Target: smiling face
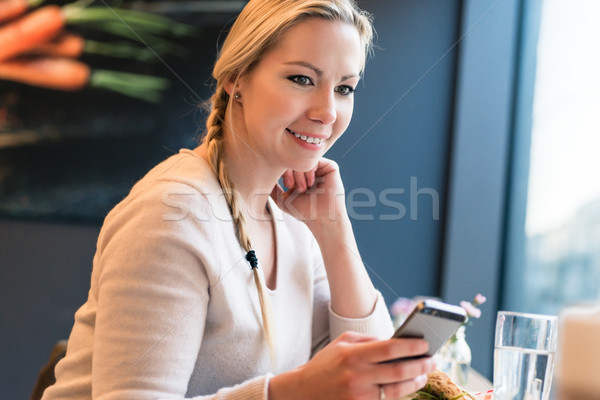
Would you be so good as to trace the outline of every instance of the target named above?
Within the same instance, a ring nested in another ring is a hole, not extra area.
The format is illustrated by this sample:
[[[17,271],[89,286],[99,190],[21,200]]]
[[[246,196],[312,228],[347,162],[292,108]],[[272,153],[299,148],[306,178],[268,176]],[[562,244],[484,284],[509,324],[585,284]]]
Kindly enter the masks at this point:
[[[306,171],[312,169],[330,146],[339,138],[349,125],[353,111],[354,89],[358,83],[363,57],[359,35],[355,27],[346,23],[315,18],[311,18],[297,24],[283,34],[274,48],[270,49],[250,72],[239,79],[237,88],[233,89],[233,83],[225,87],[231,96],[236,91],[241,97],[235,100],[232,125],[234,134],[272,168]]]

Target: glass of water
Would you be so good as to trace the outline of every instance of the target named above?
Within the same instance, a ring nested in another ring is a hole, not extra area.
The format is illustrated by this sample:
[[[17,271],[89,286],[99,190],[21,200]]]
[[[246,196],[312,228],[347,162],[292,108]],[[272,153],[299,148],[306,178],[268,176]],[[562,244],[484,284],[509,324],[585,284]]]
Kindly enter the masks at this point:
[[[503,311],[499,311],[497,316],[495,338],[494,367],[493,379],[494,389],[494,398],[498,400],[549,400],[557,339],[557,316],[550,316]]]

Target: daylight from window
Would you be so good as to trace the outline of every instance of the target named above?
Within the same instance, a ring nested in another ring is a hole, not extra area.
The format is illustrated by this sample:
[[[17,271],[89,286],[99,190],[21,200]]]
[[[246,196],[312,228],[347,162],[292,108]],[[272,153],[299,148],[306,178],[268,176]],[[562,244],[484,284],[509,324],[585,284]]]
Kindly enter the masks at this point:
[[[545,0],[542,7],[541,25],[537,53],[537,62],[526,227],[526,267],[524,271],[527,290],[524,307],[530,311],[555,314],[562,306],[579,302],[599,299],[600,289],[600,25],[600,0]]]

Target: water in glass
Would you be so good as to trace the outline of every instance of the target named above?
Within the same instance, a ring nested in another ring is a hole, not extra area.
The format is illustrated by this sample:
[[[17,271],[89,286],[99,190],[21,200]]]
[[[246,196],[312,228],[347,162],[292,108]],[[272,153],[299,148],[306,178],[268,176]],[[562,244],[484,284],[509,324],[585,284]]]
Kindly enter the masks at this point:
[[[494,391],[495,399],[502,400],[548,400],[549,398],[551,381],[552,377],[555,353],[552,351],[527,349],[512,347],[496,347],[494,357]]]

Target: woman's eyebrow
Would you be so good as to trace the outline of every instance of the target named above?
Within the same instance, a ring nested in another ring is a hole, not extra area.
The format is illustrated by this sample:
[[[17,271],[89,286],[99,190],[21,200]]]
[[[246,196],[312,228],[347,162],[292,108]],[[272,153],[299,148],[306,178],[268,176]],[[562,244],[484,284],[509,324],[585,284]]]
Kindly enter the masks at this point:
[[[285,62],[284,65],[296,65],[305,67],[311,69],[320,77],[323,75],[323,71],[317,67],[307,62],[303,61],[292,61],[288,62]],[[341,81],[344,81],[351,78],[357,77],[360,75],[356,75],[352,74],[353,75],[348,75],[342,76]]]

